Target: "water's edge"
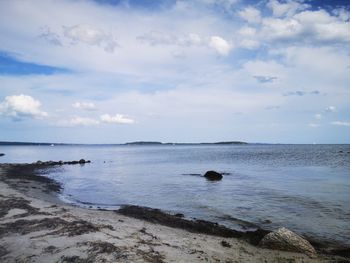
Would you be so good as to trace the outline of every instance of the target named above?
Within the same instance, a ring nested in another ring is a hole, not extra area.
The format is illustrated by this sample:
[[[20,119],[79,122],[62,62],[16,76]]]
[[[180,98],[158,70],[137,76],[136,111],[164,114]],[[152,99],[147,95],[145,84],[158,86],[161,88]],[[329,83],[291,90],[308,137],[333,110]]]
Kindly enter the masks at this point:
[[[186,230],[190,232],[207,234],[217,236],[238,238],[246,241],[251,244],[256,246],[265,235],[271,231],[264,229],[257,225],[255,231],[240,231],[228,228],[217,223],[204,220],[190,219],[184,218],[182,214],[174,214],[158,209],[148,207],[131,205],[124,205],[116,209],[108,209],[120,214],[150,222],[167,226]],[[62,184],[54,179],[47,177],[54,168],[55,170],[55,165],[45,164],[14,164],[9,163],[5,164],[0,164],[0,179],[12,187],[23,192],[28,193],[27,185],[28,181],[38,184],[44,185],[43,189],[46,195],[40,193],[35,197],[47,199],[47,195],[54,196],[58,203],[63,200],[60,196],[63,189]],[[327,242],[310,237],[305,237],[315,248],[320,254],[324,254],[350,257],[350,247],[334,242]],[[97,206],[68,202],[69,205],[76,206],[87,209],[91,209],[103,211],[108,210]],[[34,187],[37,191],[31,191],[32,195],[39,191],[39,188]],[[243,223],[254,225],[253,223],[243,221]],[[239,221],[243,220],[235,219]]]

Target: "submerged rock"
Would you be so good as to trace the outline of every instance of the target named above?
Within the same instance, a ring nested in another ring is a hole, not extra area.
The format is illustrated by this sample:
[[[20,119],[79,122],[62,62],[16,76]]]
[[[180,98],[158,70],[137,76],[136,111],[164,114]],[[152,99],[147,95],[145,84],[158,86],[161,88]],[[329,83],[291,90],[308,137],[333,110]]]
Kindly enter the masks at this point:
[[[207,171],[204,176],[207,179],[213,181],[217,181],[222,179],[223,178],[222,174],[219,173],[215,171]]]
[[[305,239],[293,232],[287,229],[282,227],[275,231],[268,234],[260,241],[259,246],[270,249],[286,251],[301,253],[305,254],[311,257],[317,257],[316,251],[312,245]]]

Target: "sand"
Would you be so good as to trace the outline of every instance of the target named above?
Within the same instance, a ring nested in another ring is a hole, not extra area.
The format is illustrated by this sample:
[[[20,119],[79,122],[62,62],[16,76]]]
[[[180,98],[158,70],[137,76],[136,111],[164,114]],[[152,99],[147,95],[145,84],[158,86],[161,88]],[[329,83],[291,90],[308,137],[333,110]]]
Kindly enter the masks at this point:
[[[173,228],[121,215],[113,211],[104,211],[82,208],[65,204],[59,201],[56,194],[45,189],[45,183],[15,179],[9,179],[2,176],[0,168],[0,262],[134,262],[350,262],[338,257],[321,255],[314,259],[302,254],[264,249],[252,245],[243,240],[232,238],[226,238],[198,233],[192,233],[182,229]]]

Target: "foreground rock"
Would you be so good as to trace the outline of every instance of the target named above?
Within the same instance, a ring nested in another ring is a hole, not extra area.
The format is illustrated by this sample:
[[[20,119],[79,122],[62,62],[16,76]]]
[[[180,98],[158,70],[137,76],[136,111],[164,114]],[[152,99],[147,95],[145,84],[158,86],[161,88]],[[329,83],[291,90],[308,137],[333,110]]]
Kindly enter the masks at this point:
[[[217,181],[222,179],[223,178],[222,174],[219,173],[215,171],[207,171],[204,176],[207,179],[211,181]]]
[[[266,248],[277,250],[288,251],[292,252],[303,253],[311,257],[317,257],[317,253],[313,247],[308,241],[291,231],[285,228],[280,228],[276,231],[268,234],[260,241],[259,246]]]

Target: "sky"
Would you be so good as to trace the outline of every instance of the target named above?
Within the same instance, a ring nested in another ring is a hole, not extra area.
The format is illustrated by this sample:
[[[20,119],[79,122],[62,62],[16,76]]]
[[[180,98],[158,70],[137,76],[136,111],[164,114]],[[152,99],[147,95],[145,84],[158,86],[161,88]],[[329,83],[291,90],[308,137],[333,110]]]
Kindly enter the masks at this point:
[[[0,141],[20,141],[78,143],[121,143],[133,141],[194,142],[240,141],[270,143],[350,143],[350,2],[337,0],[263,0],[259,1],[227,0],[166,0],[160,1],[142,0],[59,0],[5,0],[0,2]]]

